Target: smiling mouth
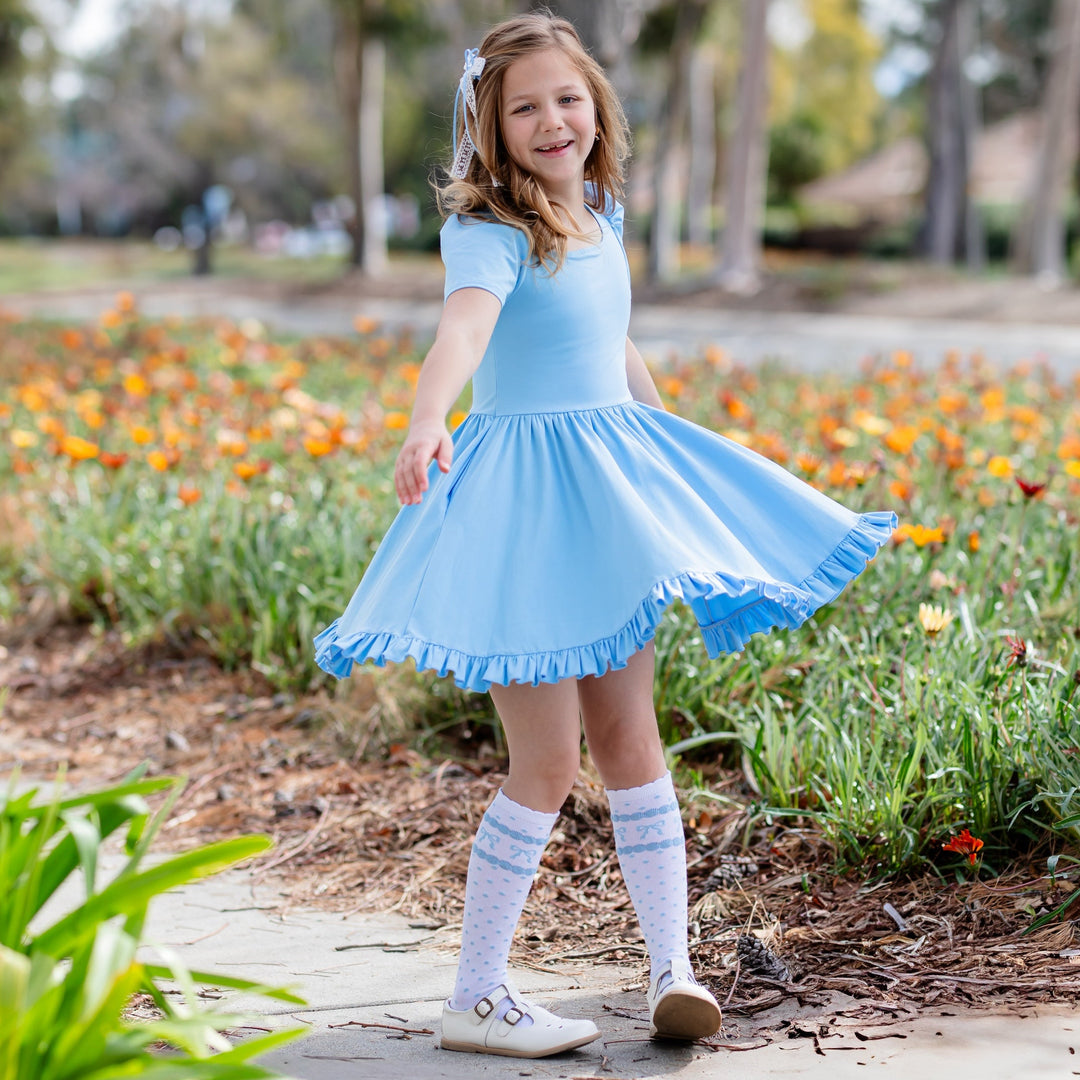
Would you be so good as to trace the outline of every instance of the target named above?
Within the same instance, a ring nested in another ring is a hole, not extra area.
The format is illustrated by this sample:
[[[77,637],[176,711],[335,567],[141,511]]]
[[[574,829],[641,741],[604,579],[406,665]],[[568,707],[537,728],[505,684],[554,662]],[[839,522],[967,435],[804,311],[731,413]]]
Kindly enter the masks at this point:
[[[567,140],[558,143],[550,144],[536,148],[538,153],[554,153],[565,149],[571,145],[572,140]]]

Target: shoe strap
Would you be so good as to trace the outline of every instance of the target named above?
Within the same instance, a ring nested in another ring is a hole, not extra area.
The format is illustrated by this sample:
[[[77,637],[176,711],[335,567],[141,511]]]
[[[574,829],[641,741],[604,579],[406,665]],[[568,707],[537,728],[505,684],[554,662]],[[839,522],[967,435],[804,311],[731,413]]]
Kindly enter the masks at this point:
[[[487,1019],[498,1007],[501,1002],[507,998],[511,999],[512,1005],[503,1018],[512,1026],[518,1023],[527,1013],[527,1006],[520,1000],[520,996],[515,989],[504,983],[495,988],[487,995],[474,1005],[472,1010],[482,1020]],[[513,1019],[508,1019],[511,1013],[515,1014]]]

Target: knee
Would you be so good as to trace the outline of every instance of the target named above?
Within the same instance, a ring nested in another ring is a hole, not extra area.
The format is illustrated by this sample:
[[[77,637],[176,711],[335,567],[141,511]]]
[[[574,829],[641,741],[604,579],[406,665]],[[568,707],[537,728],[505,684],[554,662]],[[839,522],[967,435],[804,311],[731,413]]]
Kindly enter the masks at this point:
[[[580,768],[580,746],[551,751],[528,761],[516,761],[511,757],[508,779],[504,786],[507,796],[522,804],[543,812],[556,812],[561,808],[574,784]]]

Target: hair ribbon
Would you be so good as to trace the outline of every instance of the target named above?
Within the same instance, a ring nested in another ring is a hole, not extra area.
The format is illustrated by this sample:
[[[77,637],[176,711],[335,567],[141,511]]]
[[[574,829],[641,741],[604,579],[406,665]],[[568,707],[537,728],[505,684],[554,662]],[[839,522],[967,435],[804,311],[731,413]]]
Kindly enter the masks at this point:
[[[454,155],[450,173],[451,177],[459,180],[464,179],[476,149],[469,125],[469,113],[476,120],[476,106],[475,83],[483,71],[486,61],[484,57],[479,56],[479,50],[474,48],[464,50],[464,67],[455,96],[453,120]],[[459,144],[458,140],[458,116],[459,108],[463,108],[463,133]]]

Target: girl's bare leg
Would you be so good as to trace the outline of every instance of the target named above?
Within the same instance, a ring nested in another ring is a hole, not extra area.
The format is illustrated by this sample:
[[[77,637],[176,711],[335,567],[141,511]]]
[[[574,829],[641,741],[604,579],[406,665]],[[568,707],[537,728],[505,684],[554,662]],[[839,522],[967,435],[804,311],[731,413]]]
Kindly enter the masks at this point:
[[[542,853],[560,809],[576,777],[580,764],[580,727],[576,683],[569,681],[557,684],[492,686],[491,693],[505,730],[510,756],[509,777],[484,814],[470,855],[462,930],[462,946],[454,992],[448,1007],[459,1012],[471,1010],[487,997],[498,1013],[512,1007],[507,988],[507,962],[510,945]]]
[[[653,1034],[692,1040],[715,1032],[720,1024],[720,1009],[709,993],[694,982],[688,954],[685,840],[680,811],[661,745],[653,707],[654,650],[651,643],[632,657],[624,669],[611,671],[600,677],[580,680],[578,690],[588,746],[608,792],[620,865],[646,941],[652,967],[649,1000]]]

